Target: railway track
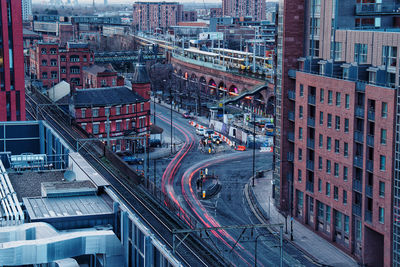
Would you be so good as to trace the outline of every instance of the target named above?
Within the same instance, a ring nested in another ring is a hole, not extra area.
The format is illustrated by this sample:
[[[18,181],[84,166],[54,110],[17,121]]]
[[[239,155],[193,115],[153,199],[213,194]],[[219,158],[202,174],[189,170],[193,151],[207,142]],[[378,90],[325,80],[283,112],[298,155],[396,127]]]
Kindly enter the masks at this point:
[[[173,245],[173,238],[172,229],[187,229],[188,226],[164,207],[159,204],[142,186],[138,185],[128,177],[124,177],[120,175],[116,175],[112,169],[100,160],[99,150],[95,143],[88,146],[83,145],[79,152],[110,184],[122,200],[123,199],[132,211],[144,221],[156,236],[172,249]],[[43,120],[45,120],[69,143],[71,147],[75,147],[80,138],[88,138],[79,128],[70,125],[71,121],[69,115],[65,113],[56,105],[51,105],[51,101],[39,92],[36,91],[31,94],[27,92],[26,97],[27,111],[35,120],[40,113]],[[219,255],[205,242],[195,235],[190,235],[176,250],[176,255],[186,266],[225,266],[229,265],[223,257]],[[41,105],[45,104],[40,109],[36,108]],[[182,240],[178,236],[177,240]]]

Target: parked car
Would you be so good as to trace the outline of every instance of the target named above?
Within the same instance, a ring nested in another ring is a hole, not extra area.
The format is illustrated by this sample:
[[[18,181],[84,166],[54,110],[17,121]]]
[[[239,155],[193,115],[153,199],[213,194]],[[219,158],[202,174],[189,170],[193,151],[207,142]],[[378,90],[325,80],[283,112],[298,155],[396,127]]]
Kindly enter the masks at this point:
[[[191,113],[185,112],[187,113],[183,113],[182,116],[182,117],[186,119],[190,119],[193,117],[189,114]]]
[[[202,136],[204,136],[205,129],[203,128],[197,128],[196,130],[196,134]]]
[[[124,156],[122,159],[127,163],[130,165],[142,165],[144,163],[144,159],[142,158],[138,158],[134,156]]]
[[[150,147],[160,147],[162,146],[161,141],[162,140],[156,139],[151,139],[149,142]]]

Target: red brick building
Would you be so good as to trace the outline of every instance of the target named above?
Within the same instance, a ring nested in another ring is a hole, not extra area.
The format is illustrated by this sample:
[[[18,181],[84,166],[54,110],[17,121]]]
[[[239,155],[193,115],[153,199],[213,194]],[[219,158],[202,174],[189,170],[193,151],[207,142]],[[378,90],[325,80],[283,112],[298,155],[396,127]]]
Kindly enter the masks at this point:
[[[61,47],[55,43],[49,43],[39,42],[30,52],[31,58],[30,62],[31,72],[31,77],[43,81],[43,88],[49,88],[63,80],[73,85],[77,88],[83,88],[84,79],[83,78],[83,68],[92,65],[94,60],[94,53],[89,49],[87,44],[83,43],[76,43],[68,42],[66,47]]]
[[[223,16],[232,17],[252,17],[252,20],[257,21],[265,20],[266,14],[266,5],[265,0],[240,0],[236,1],[232,0],[222,0],[222,8]]]
[[[0,0],[0,10],[2,10],[1,19],[2,31],[0,31],[1,37],[1,43],[2,47],[0,51],[0,121],[16,121],[25,120],[25,97],[24,74],[23,36],[22,25],[22,13],[21,1],[12,1]]]
[[[107,87],[122,86],[124,85],[124,81],[123,77],[118,77],[117,73],[110,67],[101,66],[97,65],[91,65],[83,68],[83,74],[84,88],[92,88]]]
[[[123,140],[117,140],[112,137],[144,135],[148,130],[150,119],[150,102],[139,95],[126,86],[119,87],[109,87],[79,90],[75,91],[71,99],[70,112],[74,117],[76,121],[83,129],[97,137],[102,138],[107,138],[107,125],[109,125],[109,129],[110,145],[114,151],[130,150],[130,143]]]

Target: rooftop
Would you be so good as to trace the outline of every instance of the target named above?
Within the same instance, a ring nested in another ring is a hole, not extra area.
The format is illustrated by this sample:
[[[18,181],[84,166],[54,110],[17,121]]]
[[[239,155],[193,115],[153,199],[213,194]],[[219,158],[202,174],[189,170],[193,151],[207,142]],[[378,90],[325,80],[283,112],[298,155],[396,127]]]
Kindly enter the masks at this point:
[[[84,67],[83,70],[89,73],[97,75],[99,73],[113,73],[114,71],[104,66],[96,65],[96,64],[88,67]]]
[[[111,87],[97,88],[91,89],[77,90],[74,95],[74,101],[75,107],[85,107],[89,105],[102,106],[110,106],[117,105],[130,104],[138,102],[145,102],[146,100],[134,92],[126,86],[119,86],[117,87]]]

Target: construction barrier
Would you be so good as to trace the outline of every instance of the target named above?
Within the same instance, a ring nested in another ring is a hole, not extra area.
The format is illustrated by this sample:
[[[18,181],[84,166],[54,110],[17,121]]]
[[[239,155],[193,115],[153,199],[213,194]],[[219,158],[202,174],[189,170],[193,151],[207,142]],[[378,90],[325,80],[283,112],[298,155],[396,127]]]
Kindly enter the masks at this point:
[[[219,133],[215,131],[214,130],[214,134],[218,135],[221,139],[221,140],[225,142],[230,146],[234,146],[234,142],[232,141],[228,138],[220,133]],[[206,129],[208,128],[204,126],[197,123],[193,121],[189,121],[189,124],[196,128]]]

